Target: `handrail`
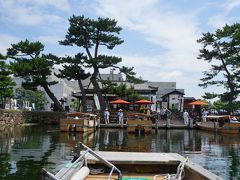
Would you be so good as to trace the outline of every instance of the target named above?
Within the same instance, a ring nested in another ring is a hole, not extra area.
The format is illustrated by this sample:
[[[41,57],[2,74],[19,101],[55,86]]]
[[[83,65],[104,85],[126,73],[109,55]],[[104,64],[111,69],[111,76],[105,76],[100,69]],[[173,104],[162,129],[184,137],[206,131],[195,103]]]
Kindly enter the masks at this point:
[[[59,180],[59,178],[58,178],[53,174],[49,172],[44,168],[42,168],[41,173],[41,180],[44,180],[46,176],[47,177],[48,177],[52,179],[53,180]]]
[[[73,167],[81,162],[81,165],[79,166],[82,166],[84,162],[84,160],[87,161],[84,158],[87,153],[89,153],[99,160],[103,162],[106,165],[111,168],[111,170],[108,176],[108,180],[110,180],[111,177],[115,169],[117,171],[118,175],[118,180],[122,180],[122,174],[120,170],[110,162],[105,159],[101,157],[92,150],[92,149],[80,142],[80,145],[84,147],[86,150],[66,169],[57,177],[57,176],[47,171],[43,168],[42,171],[42,175],[45,177],[49,177],[53,180],[59,180],[65,176]]]
[[[110,178],[114,170],[115,169],[118,173],[118,180],[121,180],[122,178],[122,174],[120,170],[110,162],[101,157],[90,148],[84,144],[80,142],[80,146],[81,145],[86,149],[87,149],[84,154],[84,155],[88,152],[95,157],[101,161],[109,167],[112,168],[112,169],[108,177],[108,180],[110,180]]]
[[[71,164],[64,172],[65,173],[62,173],[60,177],[59,178],[59,179],[63,177],[68,171],[72,169],[72,167],[74,167],[82,158],[83,160],[83,158],[87,152],[86,152],[82,155]]]

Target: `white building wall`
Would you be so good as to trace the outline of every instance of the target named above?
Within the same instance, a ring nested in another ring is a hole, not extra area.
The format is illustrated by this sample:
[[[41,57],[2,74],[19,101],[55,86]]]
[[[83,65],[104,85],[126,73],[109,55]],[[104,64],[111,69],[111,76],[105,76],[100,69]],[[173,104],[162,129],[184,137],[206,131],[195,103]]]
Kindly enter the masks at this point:
[[[151,109],[152,111],[156,111],[156,95],[151,95],[151,99],[150,99],[154,104],[151,105]]]
[[[67,86],[64,82],[65,81],[58,81],[60,82],[56,84],[49,87],[52,93],[54,93],[55,97],[59,100],[62,98],[66,101],[63,105],[64,107],[66,106],[70,106],[70,104],[71,102],[73,89]],[[48,103],[45,106],[45,110],[51,110],[51,105],[53,102],[46,93],[42,87],[38,87],[38,89],[44,92],[45,92]]]
[[[170,95],[169,96],[169,107],[172,108],[173,106],[179,110],[180,112],[181,108],[181,104],[182,106],[181,100],[182,96],[179,94],[172,94]]]

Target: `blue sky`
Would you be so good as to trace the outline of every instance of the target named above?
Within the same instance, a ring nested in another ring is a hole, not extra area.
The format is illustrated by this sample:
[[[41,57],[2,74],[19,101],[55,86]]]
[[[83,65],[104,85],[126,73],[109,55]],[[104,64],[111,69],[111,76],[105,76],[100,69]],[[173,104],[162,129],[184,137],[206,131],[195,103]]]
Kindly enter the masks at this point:
[[[0,0],[0,53],[5,53],[10,44],[15,43],[26,38],[32,41],[41,41],[45,46],[45,53],[50,52],[60,56],[75,54],[79,50],[75,47],[67,47],[58,45],[58,41],[64,39],[68,26],[68,19],[72,14],[79,15],[84,15],[91,18],[104,17],[114,18],[123,29],[120,36],[125,40],[123,44],[117,47],[112,51],[102,50],[103,53],[113,54],[123,58],[121,65],[134,66],[136,74],[146,80],[152,81],[177,82],[177,88],[185,89],[186,96],[192,96],[199,98],[206,92],[218,92],[222,90],[218,87],[203,89],[198,86],[203,71],[209,68],[208,64],[196,59],[200,46],[196,41],[205,32],[213,32],[224,25],[239,22],[240,18],[240,0],[171,0],[147,0],[143,1],[137,0],[122,0],[118,1],[110,0]]]

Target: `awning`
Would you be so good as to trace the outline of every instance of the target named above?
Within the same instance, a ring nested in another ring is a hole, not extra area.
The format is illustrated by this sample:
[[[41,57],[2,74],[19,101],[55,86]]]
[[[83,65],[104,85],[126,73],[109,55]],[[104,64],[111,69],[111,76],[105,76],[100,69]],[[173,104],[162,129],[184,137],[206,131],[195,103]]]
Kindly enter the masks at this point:
[[[154,103],[148,100],[142,99],[143,100],[139,100],[134,103],[135,104],[154,104]]]
[[[199,100],[195,101],[187,104],[190,105],[200,105],[200,106],[204,105],[208,105],[208,102]]]
[[[109,102],[111,103],[109,104],[130,104],[130,102],[120,99],[117,100]]]

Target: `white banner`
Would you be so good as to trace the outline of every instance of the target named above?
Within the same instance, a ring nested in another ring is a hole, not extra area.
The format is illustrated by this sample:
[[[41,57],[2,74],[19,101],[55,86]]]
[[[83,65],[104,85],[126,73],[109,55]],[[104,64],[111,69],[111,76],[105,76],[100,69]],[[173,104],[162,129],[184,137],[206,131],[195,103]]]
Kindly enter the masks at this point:
[[[99,100],[97,94],[94,94],[94,99],[95,105],[97,110],[100,110],[100,105]]]

